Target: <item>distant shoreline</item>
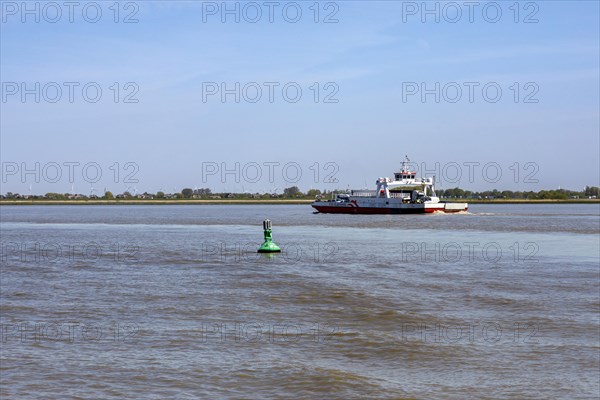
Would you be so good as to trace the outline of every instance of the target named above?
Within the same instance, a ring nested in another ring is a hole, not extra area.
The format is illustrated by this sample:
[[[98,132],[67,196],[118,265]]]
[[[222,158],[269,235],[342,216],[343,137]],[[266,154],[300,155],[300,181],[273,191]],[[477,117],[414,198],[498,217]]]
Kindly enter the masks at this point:
[[[310,204],[315,200],[309,199],[266,199],[262,200],[252,199],[245,200],[239,199],[224,199],[220,200],[216,199],[206,200],[198,199],[182,200],[142,200],[138,199],[126,200],[121,199],[117,200],[28,200],[24,199],[18,200],[11,200],[1,199],[0,205],[98,205],[224,205],[253,205],[260,204],[271,205]],[[539,200],[511,199],[495,199],[491,200],[475,199],[454,199],[450,200],[444,200],[450,203],[455,202],[466,202],[470,204],[600,204],[600,199],[578,199],[556,200],[549,199]]]

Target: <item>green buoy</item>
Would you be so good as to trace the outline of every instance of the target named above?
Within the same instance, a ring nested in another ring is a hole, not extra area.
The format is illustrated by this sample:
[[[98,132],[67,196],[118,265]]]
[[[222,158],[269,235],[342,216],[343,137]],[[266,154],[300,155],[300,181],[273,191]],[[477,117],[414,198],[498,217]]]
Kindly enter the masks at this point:
[[[260,253],[270,253],[281,252],[281,250],[272,240],[272,226],[271,221],[267,219],[263,221],[264,237],[264,243],[260,247],[257,252]]]

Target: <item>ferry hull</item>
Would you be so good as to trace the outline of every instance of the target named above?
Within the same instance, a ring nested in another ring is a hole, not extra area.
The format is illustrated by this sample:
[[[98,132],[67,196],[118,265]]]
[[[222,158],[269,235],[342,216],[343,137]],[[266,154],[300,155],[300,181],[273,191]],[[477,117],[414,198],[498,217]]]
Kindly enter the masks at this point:
[[[450,213],[454,213],[468,210],[467,204],[453,203],[439,203],[430,206],[422,205],[409,205],[397,207],[376,207],[360,206],[325,204],[312,204],[312,207],[321,213],[350,214],[425,214],[437,212]]]
[[[379,208],[371,208],[367,207],[355,208],[346,207],[324,206],[312,206],[321,213],[351,214],[421,214],[427,212],[423,209],[401,209]]]

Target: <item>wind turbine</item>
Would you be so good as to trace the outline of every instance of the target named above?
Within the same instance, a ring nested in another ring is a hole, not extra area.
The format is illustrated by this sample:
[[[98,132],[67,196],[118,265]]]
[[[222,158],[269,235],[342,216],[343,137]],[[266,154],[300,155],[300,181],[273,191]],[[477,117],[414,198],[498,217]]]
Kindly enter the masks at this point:
[[[243,184],[242,187],[242,192],[245,194],[251,195],[251,191],[249,190],[245,190],[245,188]]]
[[[244,187],[243,189],[244,193],[250,195],[248,196],[252,197],[252,192],[249,190],[244,190]]]

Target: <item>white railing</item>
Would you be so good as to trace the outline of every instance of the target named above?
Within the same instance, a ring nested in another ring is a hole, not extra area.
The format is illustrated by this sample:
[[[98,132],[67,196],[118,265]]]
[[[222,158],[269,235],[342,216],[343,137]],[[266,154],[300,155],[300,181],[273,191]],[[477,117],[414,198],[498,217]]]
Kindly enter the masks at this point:
[[[406,194],[390,192],[390,198],[410,198],[410,194]]]
[[[376,190],[352,190],[351,193],[352,196],[361,197],[372,197],[376,196],[377,192]]]
[[[377,195],[377,191],[375,190],[352,190],[350,194],[351,196],[358,197],[376,197]],[[404,198],[409,199],[411,194],[407,193],[398,193],[390,192],[390,198]]]

